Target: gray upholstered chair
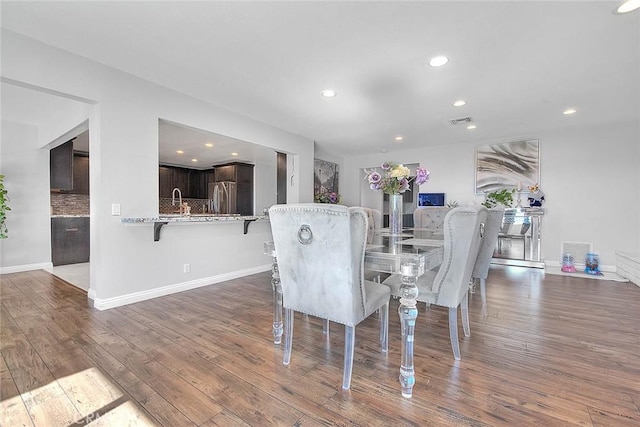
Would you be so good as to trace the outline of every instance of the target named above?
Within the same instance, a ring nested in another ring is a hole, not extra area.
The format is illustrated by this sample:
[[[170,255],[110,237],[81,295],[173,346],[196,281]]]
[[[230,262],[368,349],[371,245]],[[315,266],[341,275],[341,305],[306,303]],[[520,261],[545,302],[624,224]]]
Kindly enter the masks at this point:
[[[364,279],[364,257],[368,225],[367,213],[361,208],[326,204],[290,204],[271,206],[269,213],[282,290],[285,313],[284,331],[285,341],[283,364],[290,364],[293,333],[294,311],[311,315],[345,325],[345,339],[343,380],[342,389],[350,388],[355,338],[355,326],[380,308],[380,319],[382,351],[386,353],[388,346],[388,312],[390,292],[387,286]]]
[[[455,359],[460,361],[460,352],[458,340],[457,313],[457,308],[461,306],[461,311],[465,336],[470,336],[468,313],[468,293],[471,276],[480,246],[482,229],[487,217],[487,209],[482,206],[453,208],[446,214],[443,222],[444,244],[444,253],[443,262],[437,270],[428,271],[416,280],[419,292],[416,300],[449,308],[449,328],[451,344]],[[399,296],[401,281],[399,275],[393,275],[382,283],[390,286],[392,296]]]
[[[483,316],[487,315],[486,300],[486,279],[488,275],[489,268],[494,252],[504,213],[504,208],[493,208],[488,210],[487,215],[487,219],[484,226],[484,231],[480,247],[472,275],[472,279],[478,279],[480,283],[481,296],[482,300],[482,309],[481,313]]]
[[[382,228],[382,215],[380,211],[372,208],[362,207],[362,209],[366,212],[368,219],[368,224],[367,243],[372,243],[373,241],[375,230],[378,230]]]
[[[442,230],[445,217],[452,208],[437,206],[423,206],[415,209],[413,213],[414,223],[414,228],[426,228],[434,230]]]

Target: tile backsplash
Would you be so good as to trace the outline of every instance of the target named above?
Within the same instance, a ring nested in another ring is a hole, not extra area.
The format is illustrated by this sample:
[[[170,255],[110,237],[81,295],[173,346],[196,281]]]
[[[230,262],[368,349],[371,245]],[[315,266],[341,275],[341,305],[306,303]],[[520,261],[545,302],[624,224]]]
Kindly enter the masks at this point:
[[[85,195],[60,193],[50,193],[51,203],[51,215],[89,215],[89,196]],[[198,199],[184,198],[182,202],[187,202],[191,209],[191,213],[208,213],[208,199]],[[172,198],[159,198],[159,213],[164,214],[179,213],[179,206],[172,206]],[[203,212],[203,206],[205,207]]]
[[[208,199],[199,199],[183,198],[182,201],[187,203],[190,206],[192,214],[203,213],[208,213],[207,207],[208,205]],[[172,206],[172,198],[159,198],[159,214],[168,214],[179,213],[179,207],[176,201],[176,206]],[[203,206],[205,207],[203,212]]]
[[[90,215],[89,204],[89,195],[57,193],[50,193],[51,209],[51,215]]]

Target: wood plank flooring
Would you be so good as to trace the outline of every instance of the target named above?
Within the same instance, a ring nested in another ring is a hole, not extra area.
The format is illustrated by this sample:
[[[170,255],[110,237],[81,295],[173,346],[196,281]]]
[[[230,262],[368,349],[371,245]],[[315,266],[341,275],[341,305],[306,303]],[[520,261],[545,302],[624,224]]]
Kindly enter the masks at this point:
[[[436,426],[445,425],[494,426],[640,426],[640,289],[633,284],[546,275],[540,270],[495,265],[488,279],[488,316],[482,318],[479,291],[470,297],[471,337],[465,338],[460,330],[462,361],[454,361],[449,341],[447,309],[420,305],[415,346],[416,385],[411,399],[402,399],[398,379],[401,342],[396,300],[391,302],[389,354],[380,353],[376,316],[356,327],[356,347],[351,391],[341,391],[344,328],[332,323],[329,337],[323,336],[321,320],[296,314],[291,366],[282,366],[282,348],[271,343],[272,294],[268,272],[105,311],[88,308],[86,293],[44,271],[0,275],[0,378],[0,426],[135,425],[184,426]]]

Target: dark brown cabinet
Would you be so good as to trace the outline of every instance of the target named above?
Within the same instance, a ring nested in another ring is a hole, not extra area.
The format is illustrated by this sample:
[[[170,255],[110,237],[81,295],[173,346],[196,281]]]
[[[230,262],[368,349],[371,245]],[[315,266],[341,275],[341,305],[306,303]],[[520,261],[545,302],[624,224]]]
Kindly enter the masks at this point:
[[[161,165],[159,168],[159,198],[171,198],[173,193],[174,187],[180,189],[183,198],[204,199],[208,199],[208,183],[214,181],[213,169],[207,170],[200,170],[170,166]]]
[[[74,153],[73,160],[73,188],[72,193],[77,194],[90,195],[89,176],[89,156],[86,154]]]
[[[73,151],[73,139],[51,150],[50,151],[50,188],[52,191],[76,194],[89,195],[89,157],[88,153]]]
[[[215,181],[214,176],[214,170],[212,169],[210,170],[191,170],[190,179],[190,190],[191,198],[204,199],[208,199],[208,184]]]
[[[71,191],[73,188],[73,141],[71,140],[56,147],[50,150],[50,189],[56,191]]]
[[[165,166],[159,166],[159,198],[172,198],[173,180],[173,168]]]
[[[51,217],[52,255],[52,262],[54,266],[61,265],[89,262],[90,230],[89,232],[90,217]]]

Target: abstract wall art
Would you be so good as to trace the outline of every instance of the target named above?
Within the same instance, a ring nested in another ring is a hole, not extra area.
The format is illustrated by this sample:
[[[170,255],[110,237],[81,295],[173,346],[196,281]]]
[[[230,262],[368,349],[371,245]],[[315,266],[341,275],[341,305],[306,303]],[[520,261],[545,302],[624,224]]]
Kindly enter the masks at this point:
[[[479,194],[507,188],[522,188],[523,192],[527,192],[527,187],[540,182],[540,171],[539,140],[524,140],[477,147],[475,191]]]

